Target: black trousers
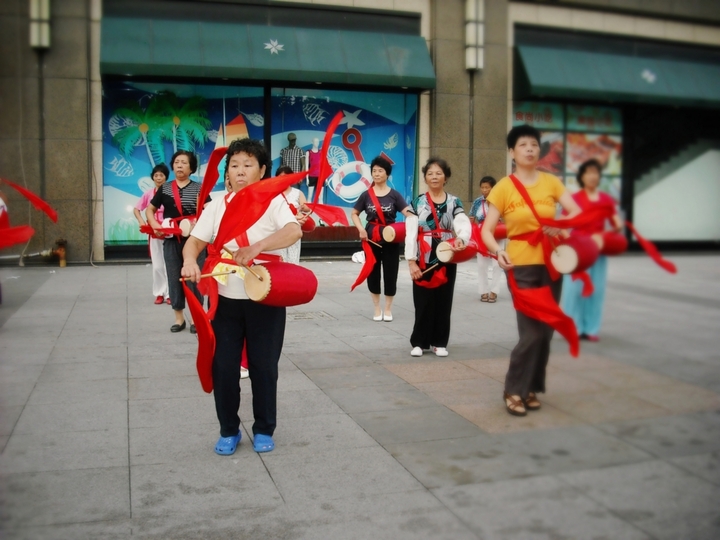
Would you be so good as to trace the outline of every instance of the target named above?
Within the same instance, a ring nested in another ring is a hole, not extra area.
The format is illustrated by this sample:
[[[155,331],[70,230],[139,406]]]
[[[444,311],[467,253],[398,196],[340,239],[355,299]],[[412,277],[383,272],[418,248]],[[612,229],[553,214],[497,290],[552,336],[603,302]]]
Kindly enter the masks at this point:
[[[422,278],[429,280],[434,272],[439,271],[442,267],[446,268],[448,282],[442,285],[431,289],[419,286],[413,281],[413,298],[415,310],[415,321],[410,341],[412,346],[427,349],[431,346],[440,347],[446,347],[449,341],[452,303],[457,270],[457,264],[450,264],[439,267]]]
[[[383,243],[381,248],[370,243],[370,246],[376,259],[372,272],[367,279],[367,285],[370,292],[374,294],[381,294],[381,272],[384,285],[384,292],[385,296],[395,296],[397,289],[397,279],[399,267],[399,256],[401,243]]]
[[[212,370],[215,402],[222,437],[234,436],[239,432],[240,419],[238,414],[240,403],[240,366],[243,343],[247,340],[248,365],[252,390],[254,423],[252,429],[254,434],[273,435],[276,425],[278,365],[283,344],[287,308],[263,305],[249,300],[230,299],[219,296],[218,308],[212,324],[216,339],[216,347]]]
[[[519,342],[511,352],[510,363],[505,382],[505,391],[511,395],[519,395],[525,400],[530,392],[545,392],[546,369],[550,352],[550,343],[554,331],[549,325],[517,312],[517,320],[519,336]],[[549,285],[556,302],[560,299],[562,284],[562,279],[552,281],[545,265],[538,265],[516,266],[514,270],[515,281],[520,289],[536,288]]]
[[[180,311],[185,308],[185,297],[184,290],[180,281],[183,262],[182,251],[188,238],[182,236],[180,242],[176,236],[171,238],[166,238],[163,243],[163,253],[168,281],[168,290],[173,310]],[[188,285],[202,305],[202,297],[199,292],[195,283],[188,282]],[[197,258],[198,265],[202,268],[206,257],[206,250],[204,249]]]

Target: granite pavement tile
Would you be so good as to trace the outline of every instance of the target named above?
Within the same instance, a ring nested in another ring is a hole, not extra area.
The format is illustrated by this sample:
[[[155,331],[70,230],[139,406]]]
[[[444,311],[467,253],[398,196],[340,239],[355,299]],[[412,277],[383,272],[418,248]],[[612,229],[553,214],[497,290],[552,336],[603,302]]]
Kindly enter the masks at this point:
[[[391,384],[355,387],[339,387],[325,389],[325,393],[347,413],[362,413],[400,409],[411,409],[436,406],[437,402],[420,390],[409,384],[401,381]]]
[[[15,529],[28,526],[41,526],[57,524],[70,524],[94,521],[112,521],[130,517],[129,490],[129,469],[125,467],[21,473],[0,476],[0,528]]]
[[[480,538],[490,540],[533,539],[585,539],[589,540],[602,539],[653,540],[650,536],[618,517],[592,499],[554,477],[543,476],[528,479],[499,481],[470,485],[438,488],[432,491],[443,503],[472,528]]]
[[[670,539],[687,538],[711,540],[720,536],[720,522],[718,518],[717,499],[720,492],[718,486],[660,460],[654,460],[641,463],[616,466],[602,469],[560,474],[559,479],[574,487],[583,494],[609,510],[616,516],[632,524],[657,539]]]
[[[667,461],[709,482],[713,482],[716,486],[720,486],[720,451],[716,451],[704,454],[698,454],[668,459]]]

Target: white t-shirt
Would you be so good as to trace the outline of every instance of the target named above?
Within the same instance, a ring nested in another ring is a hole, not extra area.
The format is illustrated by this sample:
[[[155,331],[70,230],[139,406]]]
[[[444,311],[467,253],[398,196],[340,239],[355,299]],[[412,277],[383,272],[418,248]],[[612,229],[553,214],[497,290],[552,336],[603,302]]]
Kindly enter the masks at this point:
[[[289,223],[298,223],[282,196],[278,195],[271,202],[268,208],[258,221],[247,230],[248,243],[251,245],[265,238],[278,231]],[[234,198],[235,193],[228,197],[227,204],[224,196],[215,198],[206,206],[190,235],[210,244],[214,240],[217,234],[228,203]],[[219,295],[234,299],[248,299],[245,289],[243,279],[239,278],[237,274],[228,275],[227,286],[219,282],[218,287]],[[240,248],[234,239],[224,245],[230,251],[235,251]],[[266,252],[282,256],[283,249]]]

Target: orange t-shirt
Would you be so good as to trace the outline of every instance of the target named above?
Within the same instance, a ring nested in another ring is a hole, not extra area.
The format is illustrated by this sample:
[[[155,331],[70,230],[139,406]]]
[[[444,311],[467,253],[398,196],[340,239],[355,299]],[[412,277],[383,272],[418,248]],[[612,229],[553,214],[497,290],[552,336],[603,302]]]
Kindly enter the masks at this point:
[[[509,177],[504,177],[492,189],[487,198],[488,202],[497,207],[506,225],[509,240],[507,250],[509,256],[512,263],[517,266],[537,264],[544,264],[542,245],[533,246],[525,241],[512,239],[513,236],[535,231],[540,225]],[[539,172],[537,181],[531,186],[525,186],[539,216],[545,218],[555,219],[558,200],[566,190],[560,179],[549,173]]]

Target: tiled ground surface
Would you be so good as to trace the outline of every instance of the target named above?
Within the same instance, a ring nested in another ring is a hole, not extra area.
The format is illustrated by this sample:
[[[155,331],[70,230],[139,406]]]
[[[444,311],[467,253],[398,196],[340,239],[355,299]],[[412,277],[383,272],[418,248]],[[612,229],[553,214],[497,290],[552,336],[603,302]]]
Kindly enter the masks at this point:
[[[427,395],[489,433],[499,433],[552,428],[583,424],[602,424],[608,422],[625,421],[720,409],[720,394],[641,368],[629,366],[600,355],[583,354],[577,360],[567,355],[553,354],[548,365],[547,392],[538,396],[543,405],[540,411],[529,412],[526,417],[512,417],[506,412],[502,398],[503,384],[510,357],[452,361],[447,359],[430,360],[384,365],[385,368]]]

